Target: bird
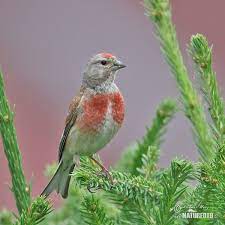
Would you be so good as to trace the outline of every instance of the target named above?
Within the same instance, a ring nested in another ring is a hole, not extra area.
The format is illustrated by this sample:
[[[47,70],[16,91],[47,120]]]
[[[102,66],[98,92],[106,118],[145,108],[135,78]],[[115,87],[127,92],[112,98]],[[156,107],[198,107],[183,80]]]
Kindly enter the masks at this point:
[[[79,162],[80,156],[87,156],[97,164],[101,168],[101,172],[105,173],[106,176],[112,179],[108,170],[98,161],[94,158],[94,154],[106,146],[116,134],[122,125],[124,120],[125,108],[124,99],[119,89],[115,83],[115,79],[118,71],[126,66],[112,54],[107,52],[103,52],[96,55],[91,58],[86,65],[83,74],[82,82],[79,92],[72,100],[69,107],[65,122],[65,127],[60,141],[58,153],[58,168],[50,181],[41,194],[41,196],[48,197],[54,190],[64,198],[68,198],[68,192],[71,176],[75,166],[79,166]]]

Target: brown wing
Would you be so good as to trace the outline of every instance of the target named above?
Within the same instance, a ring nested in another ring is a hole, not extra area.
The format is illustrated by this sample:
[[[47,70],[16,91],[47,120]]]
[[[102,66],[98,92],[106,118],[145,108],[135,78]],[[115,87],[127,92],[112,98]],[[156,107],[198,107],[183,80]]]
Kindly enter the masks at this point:
[[[66,118],[65,127],[64,131],[63,132],[59,146],[59,150],[58,157],[59,162],[60,162],[62,157],[63,153],[67,138],[69,134],[71,128],[74,124],[76,120],[77,116],[77,108],[79,104],[84,92],[84,88],[82,86],[79,93],[79,95],[75,96],[72,101],[69,107],[68,113]]]

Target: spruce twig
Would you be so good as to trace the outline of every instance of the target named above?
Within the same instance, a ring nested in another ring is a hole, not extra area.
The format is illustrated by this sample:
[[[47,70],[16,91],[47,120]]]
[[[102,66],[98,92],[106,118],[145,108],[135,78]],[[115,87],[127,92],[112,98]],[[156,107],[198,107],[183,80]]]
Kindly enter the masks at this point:
[[[126,168],[130,173],[134,175],[138,175],[140,174],[140,170],[139,170],[143,165],[143,161],[142,159],[143,155],[147,155],[148,151],[151,146],[155,146],[158,151],[158,156],[159,154],[159,149],[163,138],[163,134],[165,133],[167,125],[174,115],[177,110],[175,101],[171,99],[167,99],[163,101],[162,101],[158,107],[157,109],[155,118],[153,119],[152,124],[150,128],[147,128],[147,131],[145,135],[142,139],[143,140],[138,141],[137,146],[131,149],[128,149],[124,154],[118,165],[118,167],[123,169]],[[158,157],[151,160],[155,160],[155,161],[151,163],[157,163]],[[129,163],[129,165],[124,164],[124,161]]]
[[[79,169],[74,174],[76,180],[80,185],[84,186],[89,187],[89,190],[97,191],[99,189],[103,190],[110,193],[123,196],[125,198],[130,198],[135,201],[141,199],[146,202],[156,198],[160,193],[154,190],[154,183],[147,180],[140,176],[136,177],[137,176],[132,176],[128,174],[116,171],[110,171],[114,182],[113,186],[110,180],[105,178],[98,175],[99,172],[97,166],[93,165],[88,158],[82,157],[81,161],[81,165]]]
[[[216,140],[217,138],[219,142],[223,142],[223,138],[225,133],[225,109],[224,102],[221,96],[216,79],[216,74],[212,67],[212,47],[209,46],[206,38],[202,34],[192,35],[189,47],[189,51],[195,64],[195,67],[200,78],[201,84],[201,89],[208,104],[210,114],[213,121],[215,129],[213,130],[216,135]]]
[[[143,154],[142,159],[142,167],[140,168],[138,168],[138,172],[143,175],[146,179],[148,179],[152,176],[153,176],[156,170],[157,163],[159,158],[159,149],[158,149],[154,146],[149,146],[147,154]]]
[[[112,219],[107,217],[107,215],[104,206],[102,206],[102,205],[99,199],[98,199],[93,195],[88,195],[84,197],[84,200],[82,204],[82,214],[86,224],[91,225],[114,225],[117,223]]]
[[[123,173],[116,171],[110,171],[114,182],[113,184],[106,178],[101,178],[98,174],[99,172],[97,167],[90,162],[88,158],[82,157],[80,169],[76,171],[74,175],[78,184],[84,187],[88,187],[89,190],[95,192],[99,190],[103,190],[106,194],[107,199],[112,201],[113,203],[117,205],[120,210],[121,211],[119,215],[120,219],[118,220],[123,221],[122,224],[129,221],[135,224],[143,224],[143,221],[152,221],[151,216],[147,212],[147,207],[151,207],[158,198],[160,194],[155,188],[156,184],[147,180],[141,176],[136,177],[129,174]]]
[[[20,216],[19,221],[14,225],[36,225],[40,223],[44,220],[46,215],[47,215],[52,211],[50,203],[47,201],[42,197],[38,197],[37,199],[33,201],[31,205],[28,209],[29,210],[24,210]]]
[[[159,206],[154,208],[156,219],[156,224],[159,225],[171,225],[175,224],[176,218],[176,213],[174,209],[175,206],[178,201],[183,193],[186,191],[187,186],[182,186],[183,183],[189,178],[190,178],[191,174],[193,171],[193,166],[189,163],[183,160],[175,160],[171,162],[171,166],[169,170],[165,173],[163,175],[161,184],[163,188],[163,192],[162,197],[161,197]]]
[[[14,124],[14,112],[11,111],[5,92],[4,88],[3,75],[0,70],[0,131],[3,141],[4,151],[8,161],[8,165],[10,170],[12,182],[12,190],[14,194],[16,202],[17,208],[20,214],[29,207],[30,201],[30,192],[29,187],[26,183],[22,167],[21,156],[19,148],[17,142],[17,138],[15,129]]]
[[[7,209],[2,209],[0,213],[0,224],[3,225],[12,225],[13,223],[13,221],[15,218],[14,219],[12,213],[6,210]]]
[[[41,224],[42,225],[71,225],[69,224],[83,225],[83,218],[80,211],[82,200],[83,202],[83,195],[85,195],[84,190],[79,187],[76,184],[75,186],[73,181],[72,181],[70,186],[68,199],[64,200],[64,201],[62,206],[54,211],[54,213],[49,214],[46,218]],[[48,165],[46,168],[45,174],[50,177],[52,177],[57,167],[57,163],[52,165]]]
[[[196,92],[192,86],[191,82],[188,76],[187,70],[183,62],[183,58],[180,51],[175,29],[172,23],[170,5],[168,0],[145,0],[146,14],[151,19],[153,23],[158,37],[161,45],[161,50],[173,74],[176,81],[181,94],[186,116],[188,117],[193,126],[194,135],[195,135],[196,144],[198,147],[200,154],[205,161],[211,160],[214,156],[214,144],[213,140],[209,131],[209,127],[206,120],[203,109],[200,103]]]
[[[223,100],[220,93],[216,79],[216,74],[213,70],[212,65],[212,47],[209,46],[206,38],[200,34],[192,36],[189,47],[189,50],[195,65],[196,70],[201,82],[201,89],[208,104],[209,108],[209,112],[211,116],[213,123],[212,128],[215,135],[215,139],[218,145],[216,155],[214,161],[210,164],[202,164],[202,172],[200,178],[200,184],[197,188],[193,193],[194,202],[195,201],[197,206],[201,204],[205,206],[205,211],[207,212],[214,213],[217,217],[216,221],[224,225],[224,217],[223,213],[225,209],[224,198],[224,185],[225,181],[224,177],[225,163],[224,145],[225,123],[225,109]],[[211,219],[211,222],[209,219],[208,222],[214,223],[215,221]]]

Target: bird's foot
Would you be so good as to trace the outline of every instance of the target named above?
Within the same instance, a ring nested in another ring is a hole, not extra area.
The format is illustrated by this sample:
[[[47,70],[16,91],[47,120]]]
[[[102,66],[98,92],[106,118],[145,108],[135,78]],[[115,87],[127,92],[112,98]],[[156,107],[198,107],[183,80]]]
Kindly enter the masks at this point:
[[[112,186],[114,184],[113,179],[110,173],[106,168],[102,168],[102,169],[98,174],[97,172],[97,176],[103,176],[103,177],[108,179],[110,182]]]
[[[102,176],[110,180],[111,185],[113,185],[114,181],[113,183],[113,179],[111,175],[108,170],[103,166],[105,165],[103,165],[99,162],[93,157],[90,157],[92,161],[94,161],[101,169],[101,170],[98,174],[97,172],[97,176]]]
[[[103,169],[102,167],[102,170],[100,172],[96,173],[96,176],[100,176],[106,178],[110,181],[110,189],[114,188],[113,187],[113,183],[114,185],[113,179],[111,175],[107,169],[105,168]],[[90,183],[90,184],[87,185],[87,189],[90,193],[94,193],[98,190],[103,188],[99,186],[94,186],[94,185]]]
[[[87,185],[87,189],[90,193],[94,193],[98,190],[102,188],[98,187],[94,187],[90,184]]]

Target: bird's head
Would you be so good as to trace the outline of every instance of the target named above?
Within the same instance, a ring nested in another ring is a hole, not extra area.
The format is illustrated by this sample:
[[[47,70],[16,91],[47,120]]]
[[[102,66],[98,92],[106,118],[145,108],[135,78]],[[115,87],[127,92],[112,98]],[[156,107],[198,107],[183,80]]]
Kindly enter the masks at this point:
[[[100,85],[106,82],[106,81],[113,82],[115,78],[116,72],[120,69],[125,67],[125,65],[121,62],[113,55],[109,53],[100,53],[91,58],[87,64],[84,72],[83,79],[83,83],[91,87],[95,87]]]

